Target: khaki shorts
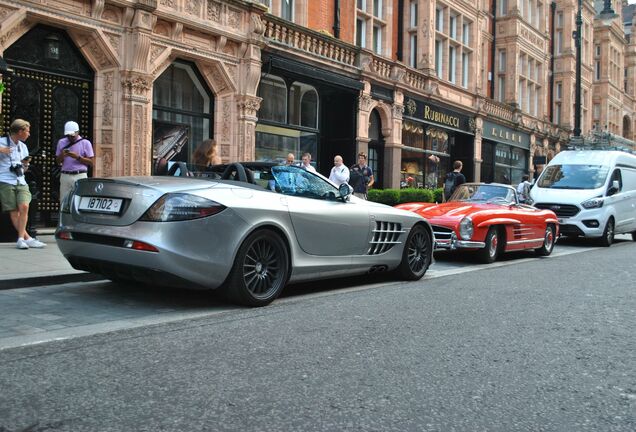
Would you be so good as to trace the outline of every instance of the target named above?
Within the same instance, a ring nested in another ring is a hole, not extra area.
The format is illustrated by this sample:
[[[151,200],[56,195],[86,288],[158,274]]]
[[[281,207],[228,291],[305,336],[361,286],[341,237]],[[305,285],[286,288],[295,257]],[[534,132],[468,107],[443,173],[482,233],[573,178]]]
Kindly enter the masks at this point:
[[[17,210],[19,204],[30,203],[32,198],[28,185],[13,185],[0,182],[0,201],[3,212]]]

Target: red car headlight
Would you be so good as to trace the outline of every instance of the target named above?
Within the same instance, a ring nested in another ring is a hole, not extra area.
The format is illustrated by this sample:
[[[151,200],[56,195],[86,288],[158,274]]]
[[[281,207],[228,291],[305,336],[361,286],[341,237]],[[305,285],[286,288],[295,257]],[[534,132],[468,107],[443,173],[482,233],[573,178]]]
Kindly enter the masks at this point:
[[[217,214],[225,209],[226,207],[214,201],[194,195],[182,193],[171,193],[162,196],[148,209],[140,219],[142,221],[164,222],[169,221],[178,221],[189,220],[206,217]]]
[[[474,230],[472,219],[470,217],[466,217],[461,220],[461,221],[459,225],[459,231],[460,237],[464,240],[470,240],[472,237]]]

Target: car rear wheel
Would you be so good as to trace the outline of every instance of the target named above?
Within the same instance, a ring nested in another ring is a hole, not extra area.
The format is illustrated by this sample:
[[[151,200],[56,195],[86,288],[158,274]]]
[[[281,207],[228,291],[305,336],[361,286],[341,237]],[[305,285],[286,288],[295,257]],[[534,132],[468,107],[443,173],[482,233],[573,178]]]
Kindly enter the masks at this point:
[[[499,254],[499,237],[498,232],[496,227],[490,227],[485,240],[485,247],[477,252],[478,257],[481,262],[486,263],[490,263],[494,262],[497,258]]]
[[[613,243],[615,231],[614,230],[614,220],[610,217],[607,222],[602,236],[599,240],[600,245],[604,247],[609,247]]]
[[[535,249],[536,254],[540,256],[547,256],[551,254],[554,248],[555,240],[555,236],[554,234],[555,230],[553,225],[547,225],[544,236],[544,242],[542,247]]]
[[[260,230],[251,234],[243,243],[239,249],[230,275],[223,288],[228,299],[233,302],[248,306],[264,306],[270,303],[279,296],[287,280],[289,271],[289,260],[287,246],[279,235],[270,230]]]
[[[636,241],[636,231],[635,231],[631,233],[632,239],[634,241]]]
[[[424,226],[420,225],[415,225],[411,230],[406,240],[400,265],[397,269],[397,273],[400,278],[404,280],[418,280],[422,278],[426,272],[432,260],[432,241],[430,235]]]

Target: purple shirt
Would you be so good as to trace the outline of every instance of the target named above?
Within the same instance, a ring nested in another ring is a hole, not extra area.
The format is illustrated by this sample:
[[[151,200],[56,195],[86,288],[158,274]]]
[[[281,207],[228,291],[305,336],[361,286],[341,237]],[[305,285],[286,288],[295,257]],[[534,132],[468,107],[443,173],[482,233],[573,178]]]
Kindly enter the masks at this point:
[[[78,135],[77,139],[73,145],[67,147],[71,152],[75,153],[81,157],[90,158],[94,157],[92,145],[89,140],[85,139]],[[62,163],[61,171],[88,171],[88,166],[69,156],[65,156]],[[58,156],[62,153],[62,149],[68,145],[69,141],[67,137],[64,137],[57,142],[56,156]]]

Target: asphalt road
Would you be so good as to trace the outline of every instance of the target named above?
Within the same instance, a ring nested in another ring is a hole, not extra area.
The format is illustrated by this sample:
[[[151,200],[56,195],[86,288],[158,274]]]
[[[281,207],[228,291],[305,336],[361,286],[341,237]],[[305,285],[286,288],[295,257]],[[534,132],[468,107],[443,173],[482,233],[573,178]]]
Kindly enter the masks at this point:
[[[535,259],[517,255],[498,265],[472,271],[467,264],[448,276],[428,277],[416,283],[377,282],[364,286],[338,281],[307,287],[262,309],[242,309],[213,304],[214,310],[198,317],[20,347],[0,349],[0,431],[368,431],[636,431],[636,296],[634,292],[636,243],[626,241],[608,248]],[[185,311],[198,307],[179,301]],[[442,269],[444,257],[435,265]]]

